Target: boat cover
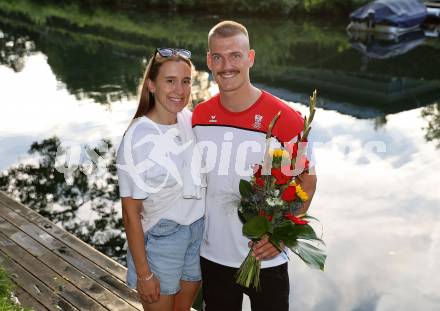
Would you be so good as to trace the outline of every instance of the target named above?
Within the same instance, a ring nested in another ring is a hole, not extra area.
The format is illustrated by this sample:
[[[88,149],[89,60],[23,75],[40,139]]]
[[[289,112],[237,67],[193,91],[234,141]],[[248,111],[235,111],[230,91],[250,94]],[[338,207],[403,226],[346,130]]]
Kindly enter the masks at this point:
[[[417,0],[376,0],[354,11],[350,15],[350,19],[354,21],[363,22],[369,19],[369,15],[371,14],[374,23],[406,28],[415,26],[423,22],[427,15],[427,10],[424,4]]]

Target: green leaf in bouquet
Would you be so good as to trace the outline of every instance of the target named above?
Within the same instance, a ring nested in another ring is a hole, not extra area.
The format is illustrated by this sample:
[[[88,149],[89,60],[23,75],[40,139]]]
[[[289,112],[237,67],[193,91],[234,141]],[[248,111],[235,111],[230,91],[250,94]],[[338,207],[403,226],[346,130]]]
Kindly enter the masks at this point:
[[[288,247],[297,255],[308,265],[313,268],[318,268],[316,269],[324,270],[324,268],[326,257],[325,251],[310,244],[302,241],[298,241],[294,247]]]
[[[314,220],[321,225],[321,231],[323,232],[323,227],[320,221],[316,218],[310,215],[307,214],[301,217],[301,218],[305,220]],[[323,243],[325,242],[321,239],[323,234],[322,232],[321,234],[321,238],[319,238],[319,241]]]
[[[249,181],[242,179],[241,178],[239,185],[239,191],[242,197],[249,197],[251,196],[253,192],[251,183]]]
[[[272,237],[273,239],[278,241],[282,241],[289,247],[295,246],[298,239],[310,240],[314,240],[322,242],[317,236],[315,232],[311,226],[307,224],[301,225],[297,225],[289,221],[285,221],[277,226],[275,226]]]
[[[250,239],[259,239],[265,234],[270,231],[271,227],[271,224],[266,217],[262,216],[255,216],[250,219],[244,224],[242,229],[243,235],[244,235]]]
[[[243,211],[240,208],[237,210],[238,214],[240,220],[243,224],[246,223],[247,220]]]
[[[238,211],[238,215],[240,220],[243,224],[245,223],[253,217],[256,216],[256,212],[253,211],[255,210],[251,208],[250,204],[245,205],[247,206],[240,206],[237,211]]]
[[[319,219],[316,218],[307,214],[307,215],[302,216],[301,218],[305,220],[314,220],[318,222],[319,222]]]
[[[281,241],[285,242],[288,246],[288,242],[293,239],[296,240],[296,236],[294,230],[294,225],[292,222],[288,221],[283,221],[282,223],[274,227],[272,237],[271,237],[273,240],[278,242]]]
[[[294,229],[296,233],[298,239],[313,240],[320,240],[316,234],[314,230],[310,225],[306,224],[304,225],[294,225],[295,228]]]

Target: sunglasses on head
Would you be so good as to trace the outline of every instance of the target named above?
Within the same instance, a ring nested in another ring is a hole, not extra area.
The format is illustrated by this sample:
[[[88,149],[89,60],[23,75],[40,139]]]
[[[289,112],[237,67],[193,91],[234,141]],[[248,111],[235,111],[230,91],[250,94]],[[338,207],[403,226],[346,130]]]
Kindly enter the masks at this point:
[[[188,50],[184,49],[164,48],[157,48],[155,52],[154,57],[158,54],[162,57],[166,57],[164,58],[175,56],[180,56],[186,59],[191,59],[191,52]]]

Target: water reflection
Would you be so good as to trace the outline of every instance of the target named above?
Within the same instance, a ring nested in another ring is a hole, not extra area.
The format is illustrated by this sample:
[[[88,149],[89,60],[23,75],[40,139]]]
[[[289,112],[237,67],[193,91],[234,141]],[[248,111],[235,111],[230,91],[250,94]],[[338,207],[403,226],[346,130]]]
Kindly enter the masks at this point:
[[[257,58],[252,73],[253,79],[270,87],[281,87],[304,96],[317,87],[326,101],[336,103],[331,107],[343,113],[349,112],[345,105],[357,107],[356,117],[370,118],[374,109],[375,117],[431,104],[440,98],[440,81],[436,72],[440,71],[440,62],[437,56],[440,49],[439,43],[431,38],[422,42],[412,36],[402,38],[400,42],[385,44],[376,38],[369,43],[376,52],[366,45],[367,52],[383,57],[394,56],[385,63],[380,59],[369,58],[368,64],[350,44],[341,21],[293,20],[263,20],[248,18],[236,18],[248,25],[253,46],[257,52]],[[3,32],[30,38],[36,48],[47,56],[47,61],[59,81],[80,100],[92,99],[96,102],[107,104],[120,100],[130,100],[135,96],[144,66],[143,62],[156,46],[184,46],[193,51],[194,61],[198,69],[205,70],[206,32],[220,18],[210,16],[195,24],[193,15],[175,15],[148,13],[148,18],[141,14],[112,12],[103,10],[87,12],[73,6],[68,10],[50,4],[39,6],[28,0],[23,0],[19,6],[0,2],[0,28]],[[402,92],[402,84],[408,86]]]
[[[144,73],[147,60],[146,56],[136,55],[130,55],[113,51],[112,46],[100,45],[93,47],[88,44],[77,44],[68,37],[61,37],[51,36],[51,45],[46,41],[41,49],[45,54],[46,59],[54,74],[78,100],[91,100],[95,102],[108,105],[115,102],[125,100],[134,100],[137,96],[138,88]],[[22,71],[27,57],[35,53],[39,44],[29,40],[29,36],[23,35],[18,37],[0,30],[0,63],[18,72]],[[213,83],[206,72],[196,70],[193,85],[193,94],[192,99],[195,104],[209,97],[209,89]]]
[[[4,65],[11,68],[16,72],[20,72],[24,67],[25,57],[31,55],[32,52],[35,51],[35,46],[33,42],[26,36],[18,36],[8,33],[4,33],[0,28],[0,64]]]
[[[422,44],[425,40],[425,33],[421,30],[417,30],[412,32],[406,33],[396,38],[394,35],[384,34],[384,33],[360,32],[349,32],[350,41],[353,47],[361,53],[366,59],[362,62],[367,63],[369,58],[381,59],[385,59],[402,55]],[[366,63],[364,67],[360,69],[366,70]]]
[[[337,25],[338,21],[278,20],[266,20],[263,24],[259,19],[237,18],[249,27],[252,41],[258,55],[252,74],[255,81],[273,87],[282,87],[305,96],[316,87],[329,103],[338,102],[340,107],[331,104],[326,107],[350,114],[350,106],[361,107],[360,111],[373,108],[377,116],[431,104],[440,98],[440,81],[436,72],[440,70],[440,63],[437,56],[440,46],[437,41],[428,38],[423,44],[411,36],[388,47],[376,39],[369,43],[379,49],[381,55],[393,54],[393,58],[384,63],[379,59],[370,59],[367,67],[362,57],[352,48],[345,32],[345,24]],[[3,31],[30,37],[36,47],[48,57],[48,62],[59,80],[66,84],[67,89],[81,99],[92,98],[97,102],[106,103],[134,96],[143,70],[143,60],[153,51],[155,46],[184,46],[192,50],[197,68],[205,71],[206,32],[219,18],[209,17],[194,25],[191,15],[170,16],[166,14],[149,13],[149,19],[141,14],[128,13],[124,14],[106,11],[86,12],[72,6],[67,11],[60,7],[47,4],[47,10],[24,1],[27,5],[12,6],[5,3],[0,3],[0,13],[7,16],[0,24]],[[396,83],[412,84],[408,92],[389,94],[399,87]],[[356,117],[371,118],[371,111],[365,114],[357,112]],[[415,86],[421,84],[430,84],[424,91]],[[158,30],[157,24],[164,26]]]
[[[427,120],[427,126],[422,127],[425,131],[425,136],[424,136],[427,141],[432,141],[436,142],[438,148],[440,148],[440,103],[436,103],[436,104],[423,108],[421,112],[422,117]]]
[[[314,215],[318,215],[324,226],[328,253],[328,260],[325,273],[310,271],[293,257],[290,267],[294,292],[291,301],[294,310],[437,310],[440,299],[437,289],[440,284],[440,278],[436,277],[437,264],[440,260],[440,213],[439,209],[440,195],[437,190],[440,180],[434,172],[440,168],[439,154],[432,144],[425,143],[421,127],[427,122],[420,117],[421,108],[390,116],[382,128],[375,130],[371,120],[358,120],[338,114],[321,110],[317,111],[313,140],[326,143],[316,149],[319,179],[318,189],[313,206]],[[386,148],[380,152],[367,148],[369,142],[382,142]]]
[[[22,163],[0,174],[0,190],[5,191],[25,205],[30,207],[43,216],[58,224],[87,243],[116,260],[124,264],[125,260],[125,253],[122,249],[125,239],[121,215],[115,161],[115,153],[110,141],[106,140],[101,143],[109,147],[108,151],[103,152],[100,145],[90,149],[97,153],[107,169],[101,175],[93,174],[86,175],[82,172],[90,171],[89,164],[85,163],[81,164],[78,169],[71,173],[71,183],[66,183],[65,176],[55,168],[60,165],[67,167],[67,163],[56,163],[57,151],[62,142],[56,136],[32,144],[28,152],[33,156],[31,163]]]

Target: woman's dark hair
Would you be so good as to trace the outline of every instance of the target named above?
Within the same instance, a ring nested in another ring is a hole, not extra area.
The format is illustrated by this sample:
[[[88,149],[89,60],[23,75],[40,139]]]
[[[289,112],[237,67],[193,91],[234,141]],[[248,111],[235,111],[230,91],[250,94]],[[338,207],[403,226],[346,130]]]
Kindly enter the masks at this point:
[[[191,70],[193,70],[193,66],[190,60],[179,55],[175,55],[168,57],[163,57],[156,53],[151,57],[148,63],[142,82],[140,86],[141,91],[140,92],[139,104],[136,112],[133,119],[146,115],[155,105],[155,101],[153,93],[148,89],[147,80],[155,81],[158,75],[160,68],[165,62],[172,61],[182,61],[186,63],[190,66]]]

